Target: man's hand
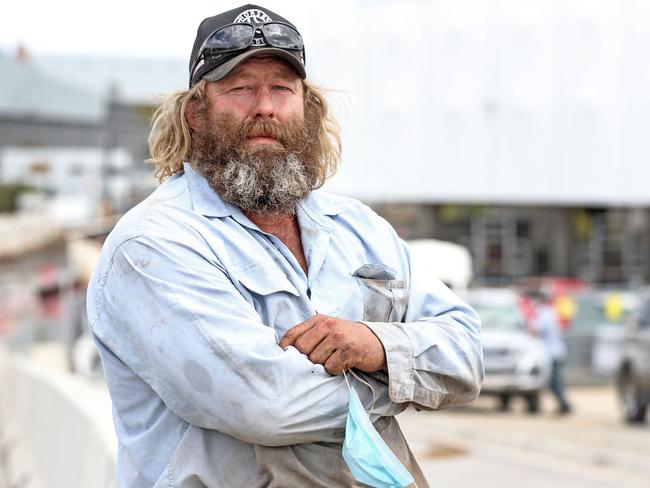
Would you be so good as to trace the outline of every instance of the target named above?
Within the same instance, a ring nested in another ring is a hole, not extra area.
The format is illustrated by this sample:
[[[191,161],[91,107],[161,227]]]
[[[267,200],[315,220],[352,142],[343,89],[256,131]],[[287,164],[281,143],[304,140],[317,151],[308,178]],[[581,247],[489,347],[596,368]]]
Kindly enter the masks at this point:
[[[384,349],[382,344],[375,334],[363,323],[349,321],[323,315],[317,315],[289,329],[279,343],[280,347],[285,348],[291,345],[307,356],[314,363],[323,365],[330,374],[339,375],[349,368],[356,368],[365,372],[373,372],[386,367],[386,358]]]

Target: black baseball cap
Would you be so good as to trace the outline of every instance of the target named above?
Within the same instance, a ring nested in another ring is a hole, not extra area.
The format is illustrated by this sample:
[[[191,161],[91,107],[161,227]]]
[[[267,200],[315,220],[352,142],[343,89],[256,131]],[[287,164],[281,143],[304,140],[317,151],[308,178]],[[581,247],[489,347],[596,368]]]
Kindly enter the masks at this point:
[[[231,72],[234,68],[247,59],[255,56],[270,55],[279,57],[290,64],[302,79],[306,79],[304,52],[304,48],[300,50],[279,48],[267,45],[263,37],[256,32],[256,42],[244,51],[240,50],[227,52],[213,56],[202,56],[205,42],[218,30],[228,25],[241,23],[250,24],[257,28],[265,23],[276,22],[287,24],[298,32],[294,25],[284,18],[268,9],[256,5],[248,4],[204,19],[198,28],[189,63],[189,84],[190,88],[202,79],[213,81],[221,80]]]

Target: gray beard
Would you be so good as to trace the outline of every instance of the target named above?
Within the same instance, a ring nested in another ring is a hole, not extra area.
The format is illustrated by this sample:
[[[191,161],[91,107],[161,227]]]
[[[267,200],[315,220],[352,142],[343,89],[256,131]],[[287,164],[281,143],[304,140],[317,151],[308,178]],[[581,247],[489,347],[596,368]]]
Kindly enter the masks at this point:
[[[209,126],[195,133],[192,143],[191,161],[196,170],[205,177],[210,185],[224,200],[247,212],[263,214],[295,214],[297,203],[308,195],[311,190],[318,185],[320,148],[316,135],[301,117],[296,117],[284,124],[271,121],[254,121],[246,123],[237,123],[231,114],[222,114],[211,119],[206,116]],[[277,144],[246,147],[246,138],[252,134],[269,134],[277,140]]]
[[[296,154],[272,155],[263,149],[255,153],[226,158],[208,179],[211,185],[218,192],[222,199],[246,211],[263,214],[282,214],[291,215],[295,214],[297,203],[308,195],[314,184],[313,177],[307,174],[303,164]]]

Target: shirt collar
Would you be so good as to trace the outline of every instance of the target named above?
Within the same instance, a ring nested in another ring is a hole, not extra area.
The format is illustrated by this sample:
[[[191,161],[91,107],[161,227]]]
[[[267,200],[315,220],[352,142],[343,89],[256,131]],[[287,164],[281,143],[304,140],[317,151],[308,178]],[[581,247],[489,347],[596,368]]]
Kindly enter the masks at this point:
[[[196,172],[190,163],[184,161],[183,165],[195,211],[207,217],[225,217],[243,214],[239,208],[223,200],[219,195],[209,184],[205,177]],[[329,228],[327,216],[338,215],[344,208],[345,199],[326,194],[319,191],[313,191],[298,204],[309,217],[324,227]]]
[[[208,217],[224,217],[231,216],[236,213],[239,214],[240,210],[230,203],[223,201],[219,195],[209,184],[206,178],[198,173],[196,171],[190,163],[184,161],[183,165],[189,188],[193,205],[196,212]]]
[[[329,217],[337,215],[344,210],[344,200],[319,191],[312,191],[308,196],[299,203],[299,207],[314,221],[326,229],[331,229]]]

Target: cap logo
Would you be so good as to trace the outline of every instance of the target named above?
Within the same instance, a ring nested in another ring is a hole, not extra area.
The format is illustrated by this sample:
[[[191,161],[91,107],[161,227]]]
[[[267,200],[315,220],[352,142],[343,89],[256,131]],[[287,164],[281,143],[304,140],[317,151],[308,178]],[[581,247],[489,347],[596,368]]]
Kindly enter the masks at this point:
[[[234,23],[248,23],[256,25],[261,25],[268,22],[272,22],[272,19],[263,11],[259,9],[250,9],[243,12],[235,19]]]

